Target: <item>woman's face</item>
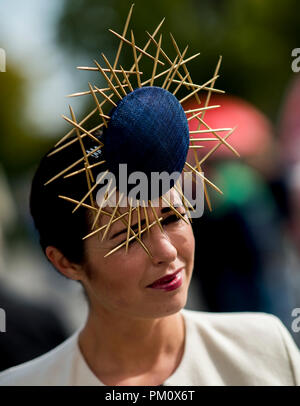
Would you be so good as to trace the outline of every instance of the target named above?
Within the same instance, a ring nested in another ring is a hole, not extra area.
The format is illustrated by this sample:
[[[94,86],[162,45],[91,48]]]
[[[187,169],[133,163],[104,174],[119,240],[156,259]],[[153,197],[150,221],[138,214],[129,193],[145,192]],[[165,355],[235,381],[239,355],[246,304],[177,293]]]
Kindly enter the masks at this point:
[[[150,228],[149,232],[145,231],[142,235],[142,241],[153,256],[151,258],[135,239],[130,243],[126,254],[125,245],[109,256],[104,257],[107,253],[127,239],[127,228],[122,221],[117,221],[111,225],[108,235],[101,242],[102,232],[87,239],[85,245],[86,262],[82,279],[92,308],[98,312],[102,311],[132,318],[149,318],[162,317],[179,311],[186,303],[188,288],[192,275],[194,256],[194,236],[179,195],[173,193],[174,204],[187,221],[177,218],[171,209],[164,207],[154,207],[158,217],[163,217],[162,223],[164,234],[157,224]],[[137,212],[135,209],[132,214],[132,228],[137,231]],[[156,219],[149,206],[147,210],[150,224]],[[145,220],[143,209],[140,209],[141,221]],[[103,224],[108,223],[108,217],[102,217]],[[119,208],[120,213],[124,213],[128,208]],[[168,280],[155,282],[166,276]],[[107,212],[114,210],[106,208]],[[127,214],[124,219],[128,220]]]

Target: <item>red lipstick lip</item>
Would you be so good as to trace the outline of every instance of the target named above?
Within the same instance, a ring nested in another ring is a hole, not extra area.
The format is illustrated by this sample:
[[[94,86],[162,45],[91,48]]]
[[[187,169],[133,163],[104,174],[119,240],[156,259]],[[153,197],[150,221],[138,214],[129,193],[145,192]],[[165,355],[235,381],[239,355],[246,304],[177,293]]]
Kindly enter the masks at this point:
[[[180,268],[180,269],[171,274],[165,276],[161,278],[160,278],[149,285],[146,287],[153,287],[164,284],[165,282],[170,281],[177,275],[175,274],[177,274],[183,270],[183,268]]]

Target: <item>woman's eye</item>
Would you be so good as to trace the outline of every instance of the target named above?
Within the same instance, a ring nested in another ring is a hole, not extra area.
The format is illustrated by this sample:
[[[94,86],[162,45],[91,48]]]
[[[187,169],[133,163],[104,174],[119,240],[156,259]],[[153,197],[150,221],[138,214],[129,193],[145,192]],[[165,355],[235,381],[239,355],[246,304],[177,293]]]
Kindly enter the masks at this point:
[[[161,222],[162,225],[167,225],[171,223],[179,222],[179,221],[183,219],[181,217],[177,217],[174,213],[173,215],[171,215],[167,217],[163,220]],[[183,216],[184,216],[187,214],[185,213],[179,213]]]
[[[161,224],[164,226],[181,221],[182,219],[181,217],[177,217],[177,215],[175,214],[171,215],[169,215],[169,216],[162,220],[161,219]],[[128,242],[129,247],[132,244],[137,241],[135,238]],[[184,217],[186,217],[186,212],[182,213],[179,213]],[[118,245],[119,245],[125,242],[126,240],[119,242]]]
[[[128,243],[128,246],[132,245],[133,243],[137,241],[136,238],[131,239]],[[124,241],[121,241],[116,244],[116,248],[118,245],[124,244],[126,242],[126,240],[122,240]],[[124,245],[123,248],[127,247]]]

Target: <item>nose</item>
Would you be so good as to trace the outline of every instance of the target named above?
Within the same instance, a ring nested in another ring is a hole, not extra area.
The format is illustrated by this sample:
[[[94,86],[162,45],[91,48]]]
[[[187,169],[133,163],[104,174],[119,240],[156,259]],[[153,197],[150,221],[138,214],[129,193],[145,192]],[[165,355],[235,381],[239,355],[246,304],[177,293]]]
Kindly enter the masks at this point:
[[[174,261],[177,257],[177,250],[170,239],[168,238],[167,234],[163,233],[158,226],[153,226],[150,232],[149,239],[149,247],[152,257],[152,262],[156,265],[168,264]]]

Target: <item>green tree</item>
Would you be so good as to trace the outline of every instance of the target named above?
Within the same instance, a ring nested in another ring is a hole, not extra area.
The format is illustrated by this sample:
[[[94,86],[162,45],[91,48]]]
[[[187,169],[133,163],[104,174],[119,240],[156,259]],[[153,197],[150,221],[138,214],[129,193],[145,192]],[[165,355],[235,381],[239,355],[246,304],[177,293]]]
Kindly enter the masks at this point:
[[[25,92],[26,86],[26,78],[22,76],[20,72],[10,65],[8,65],[5,73],[0,73],[0,162],[7,173],[12,176],[19,175],[25,170],[29,168],[37,159],[45,148],[46,141],[39,137],[34,136],[35,130],[30,125],[24,112],[24,108],[26,101],[26,96]]]
[[[218,86],[230,93],[243,97],[257,105],[272,118],[276,118],[281,99],[288,81],[294,74],[291,70],[291,50],[299,45],[300,37],[300,27],[298,23],[299,3],[295,0],[287,0],[283,2],[279,0],[200,0],[154,0],[150,2],[137,0],[135,4],[132,25],[138,44],[143,44],[147,39],[145,29],[152,31],[164,15],[167,19],[162,30],[164,34],[163,47],[168,54],[175,55],[169,37],[169,31],[173,33],[182,50],[189,43],[189,55],[201,51],[199,59],[191,63],[189,69],[195,82],[200,83],[211,77],[219,55],[223,54],[223,62]],[[94,58],[100,60],[100,49],[112,60],[119,41],[106,29],[111,28],[121,33],[131,2],[127,0],[66,0],[58,24],[58,41],[70,55],[80,55],[85,64],[91,65]],[[132,63],[132,55],[129,47],[125,46],[121,60],[126,67]],[[146,70],[145,74],[149,76],[150,66]],[[152,53],[156,52],[152,47]]]

